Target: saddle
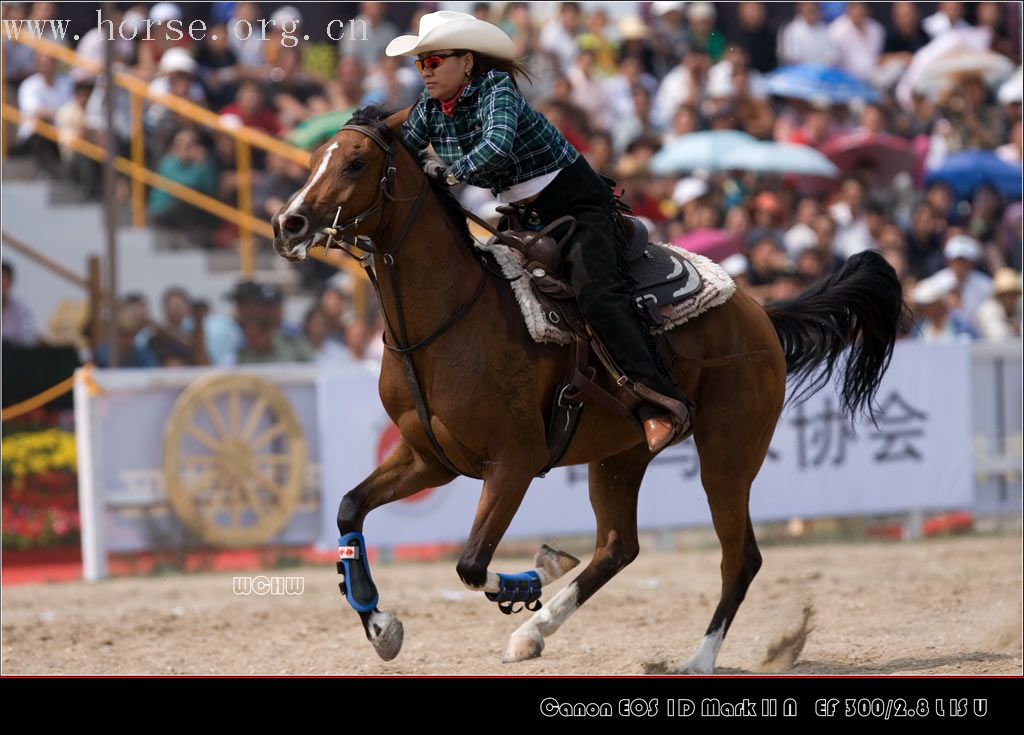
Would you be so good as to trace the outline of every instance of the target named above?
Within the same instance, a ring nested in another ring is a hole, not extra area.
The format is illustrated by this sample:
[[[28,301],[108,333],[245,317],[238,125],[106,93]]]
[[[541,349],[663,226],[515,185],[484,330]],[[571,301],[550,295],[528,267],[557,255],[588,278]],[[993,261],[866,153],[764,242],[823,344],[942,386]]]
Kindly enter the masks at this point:
[[[687,436],[680,429],[686,422],[688,411],[682,403],[631,379],[622,372],[605,346],[583,317],[570,284],[563,274],[563,247],[575,230],[575,220],[570,216],[564,216],[542,226],[538,215],[526,207],[511,205],[497,208],[502,215],[496,239],[508,246],[520,265],[549,322],[573,334],[569,365],[566,375],[557,391],[548,426],[549,464],[539,474],[540,478],[561,459],[568,447],[577,426],[582,406],[589,401],[615,414],[629,418],[640,403],[646,401],[666,408],[678,430],[672,445],[681,441]],[[614,211],[628,242],[625,254],[631,275],[636,282],[636,308],[645,313],[653,325],[661,325],[664,320],[657,307],[682,301],[702,291],[702,277],[692,264],[670,248],[648,242],[648,230],[643,223],[617,207]],[[611,380],[611,389],[601,387],[596,368],[589,364],[591,349]],[[557,241],[553,233],[561,231]]]

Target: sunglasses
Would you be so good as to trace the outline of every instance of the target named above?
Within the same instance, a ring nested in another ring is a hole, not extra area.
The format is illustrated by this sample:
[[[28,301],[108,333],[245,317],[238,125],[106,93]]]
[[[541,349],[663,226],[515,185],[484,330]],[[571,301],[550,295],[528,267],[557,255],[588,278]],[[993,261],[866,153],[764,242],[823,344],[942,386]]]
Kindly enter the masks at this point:
[[[450,52],[442,54],[433,54],[420,58],[416,58],[416,65],[419,72],[421,72],[425,69],[433,70],[441,66],[446,58],[463,55],[459,52]]]

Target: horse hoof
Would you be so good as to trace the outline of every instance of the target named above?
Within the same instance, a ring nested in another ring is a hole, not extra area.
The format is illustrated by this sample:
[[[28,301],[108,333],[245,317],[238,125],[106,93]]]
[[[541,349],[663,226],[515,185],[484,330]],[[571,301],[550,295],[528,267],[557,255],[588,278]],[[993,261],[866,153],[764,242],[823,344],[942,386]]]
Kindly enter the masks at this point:
[[[368,625],[369,638],[379,656],[386,661],[394,659],[400,652],[404,639],[404,630],[402,622],[391,612],[373,612]]]
[[[706,662],[700,661],[696,659],[692,659],[686,663],[672,668],[670,673],[686,675],[700,675],[707,676],[714,674],[713,666],[708,666]]]
[[[511,637],[508,648],[502,658],[502,663],[512,663],[539,657],[544,647],[544,638],[538,633],[516,633]]]

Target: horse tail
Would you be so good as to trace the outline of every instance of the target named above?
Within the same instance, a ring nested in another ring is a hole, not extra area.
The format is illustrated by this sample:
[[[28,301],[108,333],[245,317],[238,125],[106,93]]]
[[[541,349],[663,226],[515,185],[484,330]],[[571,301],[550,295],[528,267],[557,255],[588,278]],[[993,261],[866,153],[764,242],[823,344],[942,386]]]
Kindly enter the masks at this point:
[[[850,418],[863,411],[874,420],[874,397],[890,362],[899,327],[909,313],[903,301],[901,285],[894,270],[879,253],[868,250],[850,257],[840,270],[820,281],[798,297],[766,307],[784,350],[788,374],[794,377],[790,400],[800,402],[824,386],[838,368],[842,377],[841,397],[843,411]],[[848,347],[850,352],[841,364],[839,359]]]

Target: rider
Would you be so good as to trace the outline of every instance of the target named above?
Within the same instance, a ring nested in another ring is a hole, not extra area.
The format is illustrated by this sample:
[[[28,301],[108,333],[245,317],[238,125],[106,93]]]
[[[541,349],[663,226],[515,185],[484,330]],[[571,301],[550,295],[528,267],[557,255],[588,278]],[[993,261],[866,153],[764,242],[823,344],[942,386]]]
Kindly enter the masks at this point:
[[[419,151],[431,144],[440,160],[428,158],[424,171],[451,186],[463,182],[490,189],[500,202],[530,206],[546,223],[565,214],[574,215],[578,227],[564,249],[571,285],[583,314],[629,379],[683,404],[688,429],[690,402],[681,395],[664,370],[657,367],[617,255],[612,188],[543,115],[533,109],[520,93],[516,77],[527,74],[522,64],[515,60],[513,42],[500,28],[462,12],[442,11],[426,14],[420,19],[419,36],[403,35],[388,43],[387,56],[414,56],[425,87],[402,129],[403,138]],[[674,438],[676,427],[665,408],[644,401],[637,409],[651,452],[657,452]]]

